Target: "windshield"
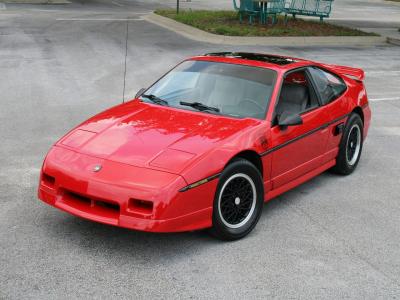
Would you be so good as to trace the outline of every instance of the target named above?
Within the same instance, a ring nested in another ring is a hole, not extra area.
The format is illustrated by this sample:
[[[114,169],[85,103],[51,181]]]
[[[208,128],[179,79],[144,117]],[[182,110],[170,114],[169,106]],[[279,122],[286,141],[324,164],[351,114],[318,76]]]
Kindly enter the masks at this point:
[[[148,102],[151,100],[159,104],[163,101],[165,105],[179,108],[218,114],[242,118],[249,117],[253,118],[264,119],[276,79],[277,73],[270,69],[223,63],[210,62],[206,61],[186,61],[179,65],[152,86],[142,95],[141,100]]]

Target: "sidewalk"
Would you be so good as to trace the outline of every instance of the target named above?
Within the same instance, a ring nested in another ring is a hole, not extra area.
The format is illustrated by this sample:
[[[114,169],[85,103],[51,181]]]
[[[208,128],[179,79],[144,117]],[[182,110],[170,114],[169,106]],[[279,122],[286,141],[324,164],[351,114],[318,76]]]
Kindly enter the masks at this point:
[[[374,32],[388,38],[389,43],[400,45],[400,32],[398,31],[400,27],[400,2],[387,1],[381,0],[337,0],[334,2],[333,11],[331,17],[328,21],[334,24],[338,24],[358,29],[369,32]]]

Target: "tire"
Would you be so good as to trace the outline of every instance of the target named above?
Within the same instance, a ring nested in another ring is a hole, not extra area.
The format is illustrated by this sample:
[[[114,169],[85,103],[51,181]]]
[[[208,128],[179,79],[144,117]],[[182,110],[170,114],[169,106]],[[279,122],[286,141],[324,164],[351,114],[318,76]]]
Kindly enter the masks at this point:
[[[360,116],[355,113],[350,115],[347,123],[339,146],[339,152],[336,161],[336,165],[332,168],[332,172],[343,175],[348,175],[352,173],[356,168],[360,159],[362,151],[363,143],[363,123]]]
[[[242,238],[251,232],[256,225],[260,217],[262,211],[264,200],[264,192],[262,176],[257,168],[251,163],[244,159],[236,159],[229,164],[221,174],[214,199],[213,210],[213,225],[211,229],[211,234],[220,239],[225,240],[236,240]]]

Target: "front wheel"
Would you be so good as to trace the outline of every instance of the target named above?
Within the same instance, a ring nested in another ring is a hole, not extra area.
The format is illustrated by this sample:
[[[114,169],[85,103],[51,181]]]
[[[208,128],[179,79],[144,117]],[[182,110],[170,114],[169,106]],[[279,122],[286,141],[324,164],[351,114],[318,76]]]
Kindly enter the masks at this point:
[[[340,174],[345,175],[351,174],[356,168],[360,159],[362,150],[363,142],[363,122],[358,114],[352,113],[349,118],[342,137],[339,148],[339,153],[337,158],[336,163],[332,170],[336,173]]]
[[[235,240],[243,237],[250,233],[257,223],[261,214],[264,200],[264,193],[262,176],[256,167],[248,161],[243,159],[237,159],[227,166],[221,175],[220,178],[214,200],[213,211],[213,226],[210,232],[218,238],[225,240]]]

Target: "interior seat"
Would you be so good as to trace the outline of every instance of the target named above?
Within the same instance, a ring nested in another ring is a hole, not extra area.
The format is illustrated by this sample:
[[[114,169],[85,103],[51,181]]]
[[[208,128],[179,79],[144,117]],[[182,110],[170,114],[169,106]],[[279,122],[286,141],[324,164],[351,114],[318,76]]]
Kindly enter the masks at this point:
[[[242,96],[243,92],[243,85],[241,81],[230,78],[221,77],[217,76],[214,84],[214,88],[212,92],[208,98],[208,105],[221,108],[227,103],[226,95],[231,95],[229,101],[229,105],[237,105]]]
[[[289,83],[284,83],[281,92],[278,104],[276,108],[276,114],[279,115],[286,111],[290,113],[300,113],[306,110],[307,106],[309,102],[309,96],[308,89],[305,85]]]

